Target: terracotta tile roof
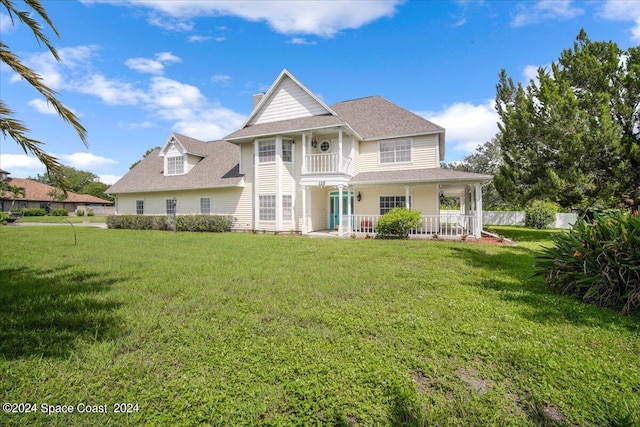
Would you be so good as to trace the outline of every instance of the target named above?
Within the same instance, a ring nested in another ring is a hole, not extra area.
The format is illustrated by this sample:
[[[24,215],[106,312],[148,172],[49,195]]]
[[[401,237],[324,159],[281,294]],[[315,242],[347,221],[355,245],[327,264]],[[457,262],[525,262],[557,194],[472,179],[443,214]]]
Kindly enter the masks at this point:
[[[403,183],[416,183],[420,182],[425,183],[429,182],[450,183],[456,182],[458,183],[467,182],[469,183],[481,181],[490,181],[493,177],[489,175],[465,172],[439,168],[425,168],[423,169],[363,172],[356,175],[350,182],[351,185],[364,184]]]
[[[175,134],[174,134],[180,143],[184,145],[189,153],[199,153],[203,158],[185,175],[164,176],[164,158],[159,156],[160,149],[155,150],[149,154],[123,177],[105,192],[112,194],[154,191],[231,187],[240,185],[243,181],[243,176],[239,172],[239,164],[240,152],[238,146],[225,141],[219,141],[205,142]]]
[[[36,201],[49,202],[53,200],[49,194],[54,188],[48,185],[33,180],[20,178],[8,178],[6,181],[9,185],[21,187],[25,189],[26,197],[17,197],[15,201]],[[113,204],[113,202],[90,195],[79,194],[68,192],[67,198],[61,202],[72,203],[106,204]],[[8,191],[2,199],[7,200],[12,200],[12,193]]]
[[[339,102],[331,107],[339,117],[351,126],[360,136],[366,140],[431,133],[444,133],[445,129],[379,96],[373,96],[347,101]]]

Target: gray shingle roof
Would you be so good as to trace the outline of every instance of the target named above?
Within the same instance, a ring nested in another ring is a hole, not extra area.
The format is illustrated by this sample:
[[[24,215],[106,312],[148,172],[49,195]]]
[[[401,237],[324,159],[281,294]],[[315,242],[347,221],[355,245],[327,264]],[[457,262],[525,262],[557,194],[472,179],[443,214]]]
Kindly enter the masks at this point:
[[[186,175],[164,176],[164,158],[159,156],[160,149],[154,150],[124,176],[106,191],[111,194],[124,193],[189,189],[216,188],[237,186],[242,183],[243,177],[239,172],[239,162],[240,154],[238,146],[225,141],[219,141],[205,142],[175,134],[176,138],[185,148],[190,153],[204,156]]]
[[[339,102],[331,107],[341,119],[347,123],[365,140],[432,133],[444,132],[445,129],[379,96],[374,96],[347,101]]]
[[[321,116],[314,116],[264,123],[248,126],[233,133],[225,137],[225,140],[235,141],[269,135],[284,134],[294,132],[298,132],[315,129],[345,124],[340,118],[330,115],[323,115]]]
[[[347,125],[360,137],[365,140],[444,132],[443,128],[379,96],[374,96],[353,100],[339,102],[331,107],[337,116],[330,115],[314,116],[259,124],[243,128],[227,136],[224,140],[235,141],[269,135],[283,134],[340,125]]]
[[[438,168],[426,168],[422,169],[363,172],[356,175],[350,182],[351,185],[364,184],[401,183],[434,182],[444,183],[447,182],[454,183],[488,181],[494,178],[490,175],[479,174]]]

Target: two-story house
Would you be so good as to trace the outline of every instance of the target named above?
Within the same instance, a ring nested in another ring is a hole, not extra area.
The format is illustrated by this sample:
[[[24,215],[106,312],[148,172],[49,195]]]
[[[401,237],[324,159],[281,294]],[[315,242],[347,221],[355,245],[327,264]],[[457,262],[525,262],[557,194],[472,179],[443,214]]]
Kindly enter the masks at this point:
[[[438,166],[445,156],[445,129],[378,96],[340,102],[330,107],[284,69],[267,92],[254,96],[252,112],[240,129],[220,141],[204,142],[173,133],[161,149],[153,152],[107,191],[116,195],[116,212],[120,214],[227,214],[235,216],[237,229],[282,232],[295,231],[304,234],[320,230],[336,230],[339,235],[374,231],[378,218],[392,208],[400,206],[421,211],[424,224],[414,233],[425,234],[456,235],[468,234],[479,237],[482,226],[482,185],[491,180],[491,176],[442,169]],[[460,197],[461,214],[445,217],[440,215],[440,199],[445,196]]]

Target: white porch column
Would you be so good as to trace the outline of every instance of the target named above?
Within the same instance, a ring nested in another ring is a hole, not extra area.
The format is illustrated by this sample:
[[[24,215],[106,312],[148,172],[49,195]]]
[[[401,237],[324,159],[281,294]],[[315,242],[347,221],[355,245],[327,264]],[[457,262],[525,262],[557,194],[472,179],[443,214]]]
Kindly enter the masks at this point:
[[[475,231],[475,238],[481,238],[481,232],[483,228],[482,217],[483,208],[482,203],[482,189],[480,183],[474,184],[475,194],[475,214],[476,218]]]
[[[343,235],[342,219],[343,205],[343,185],[341,184],[342,185],[338,185],[339,194],[338,207],[338,235],[341,236]]]
[[[307,216],[307,191],[308,187],[306,186],[301,186],[301,191],[302,215],[301,234],[304,234],[303,235],[308,233]]]
[[[343,157],[343,131],[341,126],[338,130],[338,161],[337,170],[340,172],[344,172],[342,171]]]
[[[351,214],[352,216],[351,207],[351,203],[352,197],[351,199],[352,190],[348,188],[347,195],[347,215],[348,219],[347,228],[347,233],[350,234],[352,233],[352,221]]]
[[[259,184],[259,144],[258,140],[254,140],[254,175],[253,179],[254,207],[253,230],[259,230],[259,211],[259,190],[258,192]]]
[[[302,149],[301,151],[302,155],[302,164],[301,171],[303,174],[307,172],[306,167],[307,169],[306,158],[307,138],[307,133],[302,133],[302,139],[301,143]]]
[[[275,231],[278,232],[282,231],[282,219],[283,221],[282,212],[282,136],[278,135],[276,138],[276,145],[275,168],[275,199],[276,197],[275,205],[276,209],[275,216],[276,220],[275,227]]]
[[[405,186],[405,201],[406,207],[408,210],[411,209],[410,198],[409,185]]]

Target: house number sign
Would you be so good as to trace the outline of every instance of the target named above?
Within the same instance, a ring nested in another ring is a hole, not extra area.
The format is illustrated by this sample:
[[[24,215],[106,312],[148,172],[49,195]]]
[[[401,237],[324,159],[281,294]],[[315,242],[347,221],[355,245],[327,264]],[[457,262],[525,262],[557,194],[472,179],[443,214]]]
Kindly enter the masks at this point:
[[[321,188],[325,186],[326,182],[324,181],[319,181],[319,185]]]

